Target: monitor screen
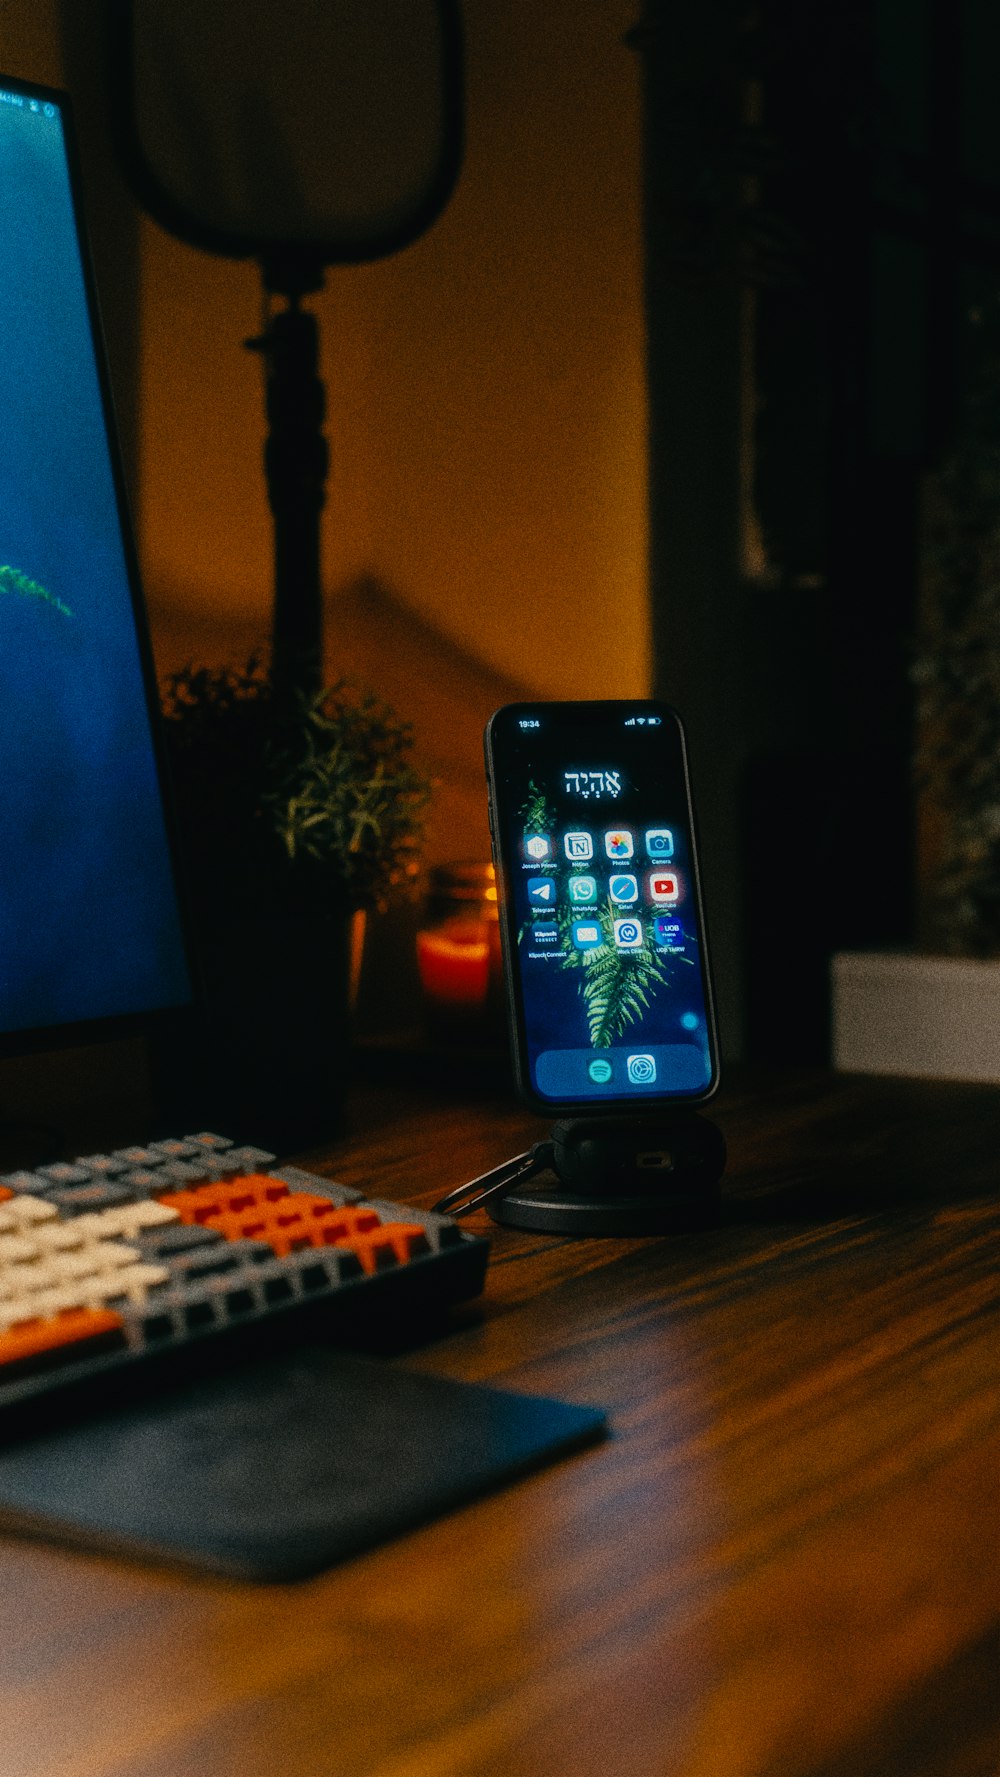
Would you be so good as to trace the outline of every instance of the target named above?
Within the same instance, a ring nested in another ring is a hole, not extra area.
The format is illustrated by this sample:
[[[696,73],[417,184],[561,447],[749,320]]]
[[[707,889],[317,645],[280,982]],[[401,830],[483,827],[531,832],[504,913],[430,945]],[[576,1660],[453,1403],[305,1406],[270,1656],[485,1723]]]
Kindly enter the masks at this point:
[[[143,1016],[190,1003],[191,988],[152,728],[152,683],[125,519],[103,368],[79,232],[61,95],[0,79],[0,604],[0,1046],[9,1051],[22,1039],[58,1041],[71,1028]]]

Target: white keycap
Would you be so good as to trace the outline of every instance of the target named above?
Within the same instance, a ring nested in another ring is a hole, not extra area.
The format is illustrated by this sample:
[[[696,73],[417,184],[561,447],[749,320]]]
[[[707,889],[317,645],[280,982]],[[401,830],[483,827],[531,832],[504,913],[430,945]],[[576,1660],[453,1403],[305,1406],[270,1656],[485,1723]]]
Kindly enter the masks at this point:
[[[67,1283],[76,1278],[91,1278],[112,1273],[140,1261],[142,1256],[139,1249],[120,1243],[94,1241],[75,1251],[59,1255],[59,1268]]]
[[[47,1252],[72,1250],[85,1244],[85,1232],[79,1225],[87,1217],[81,1217],[73,1220],[50,1222],[41,1225],[33,1231],[33,1238],[39,1249]]]
[[[25,1237],[18,1234],[0,1235],[0,1268],[29,1264],[39,1257],[39,1245],[34,1237]]]
[[[150,1289],[169,1281],[171,1274],[166,1267],[153,1264],[139,1264],[129,1267],[124,1267],[108,1278],[109,1294],[103,1299],[110,1302],[125,1295],[133,1305],[142,1305]]]
[[[0,1211],[0,1217],[5,1213],[13,1217],[18,1225],[25,1226],[56,1220],[59,1212],[56,1205],[41,1198],[25,1194],[11,1199]]]
[[[51,1289],[4,1304],[0,1308],[0,1329],[5,1330],[35,1319],[47,1319],[67,1308],[81,1306],[79,1291],[67,1291],[63,1289]]]
[[[0,1273],[0,1304],[5,1309],[8,1304],[28,1299],[46,1290],[59,1286],[63,1279],[63,1275],[59,1267],[43,1263],[38,1263],[28,1266],[13,1267],[8,1271]]]
[[[89,1240],[95,1239],[134,1238],[145,1228],[168,1224],[179,1219],[177,1210],[153,1200],[146,1200],[139,1203],[125,1205],[99,1212],[93,1212],[77,1217],[72,1225],[80,1231],[81,1238]]]

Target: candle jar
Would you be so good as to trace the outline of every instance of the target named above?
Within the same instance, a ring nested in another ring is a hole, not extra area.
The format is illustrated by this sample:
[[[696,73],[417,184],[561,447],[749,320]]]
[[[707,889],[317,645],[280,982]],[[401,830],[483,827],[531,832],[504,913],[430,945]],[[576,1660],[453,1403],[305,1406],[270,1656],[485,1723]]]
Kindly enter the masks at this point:
[[[504,1038],[503,998],[496,883],[492,863],[458,862],[432,868],[423,924],[416,937],[417,960],[423,995],[425,1023],[431,1040],[446,1044],[500,1044]]]

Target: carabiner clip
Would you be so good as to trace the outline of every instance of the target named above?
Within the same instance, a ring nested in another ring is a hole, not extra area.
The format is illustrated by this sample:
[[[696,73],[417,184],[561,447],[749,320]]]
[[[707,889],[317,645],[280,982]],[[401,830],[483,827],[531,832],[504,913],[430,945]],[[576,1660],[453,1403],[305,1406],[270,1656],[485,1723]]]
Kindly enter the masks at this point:
[[[466,1215],[493,1197],[503,1195],[522,1180],[533,1176],[552,1164],[553,1150],[551,1141],[542,1141],[471,1181],[452,1190],[433,1205],[434,1213],[452,1214],[455,1218]]]

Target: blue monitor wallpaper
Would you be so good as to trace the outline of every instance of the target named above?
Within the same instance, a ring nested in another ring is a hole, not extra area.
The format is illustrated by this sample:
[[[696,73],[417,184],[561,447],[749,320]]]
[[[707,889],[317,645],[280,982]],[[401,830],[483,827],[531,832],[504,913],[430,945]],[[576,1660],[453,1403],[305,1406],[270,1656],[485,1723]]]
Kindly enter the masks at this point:
[[[154,754],[58,105],[0,84],[0,591],[0,1033],[26,1031],[185,1004],[190,992]]]

